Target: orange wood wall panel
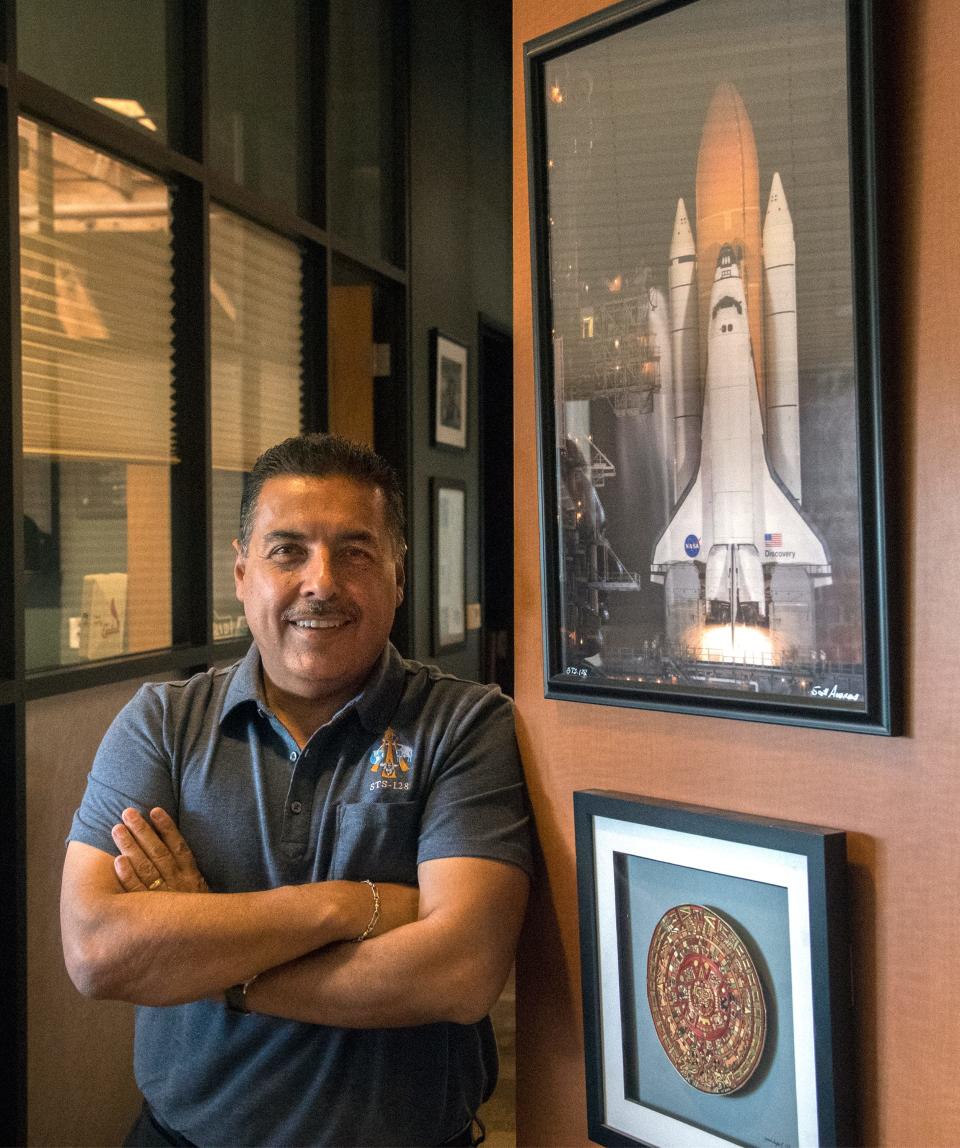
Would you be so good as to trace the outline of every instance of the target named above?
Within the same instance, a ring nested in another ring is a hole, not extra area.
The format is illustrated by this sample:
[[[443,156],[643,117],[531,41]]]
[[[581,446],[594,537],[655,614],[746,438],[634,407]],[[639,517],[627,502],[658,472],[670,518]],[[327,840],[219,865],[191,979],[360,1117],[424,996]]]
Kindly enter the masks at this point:
[[[885,236],[881,262],[890,323],[886,376],[893,401],[897,468],[891,483],[894,532],[893,593],[903,601],[905,636],[893,666],[902,676],[908,706],[905,736],[891,739],[544,700],[543,696],[534,381],[522,43],[602,7],[582,0],[514,0],[514,211],[517,685],[519,735],[544,859],[518,961],[518,1143],[526,1145],[586,1144],[572,794],[575,789],[601,787],[843,828],[849,832],[856,997],[858,1101],[864,1143],[889,1145],[954,1145],[960,1142],[960,1092],[954,1080],[960,1057],[960,979],[955,972],[960,933],[957,903],[960,872],[960,777],[957,730],[960,707],[960,630],[951,610],[960,563],[960,285],[955,269],[960,240],[956,201],[960,131],[960,6],[950,0],[884,6],[881,66],[890,80],[880,98]]]
[[[160,649],[171,644],[172,628],[172,593],[169,574],[171,567],[171,509],[169,480],[166,468],[141,464],[128,464],[126,470],[128,583],[126,612],[127,648],[130,652]]]
[[[328,407],[329,431],[374,447],[373,318],[373,289],[369,285],[331,286],[329,294],[329,327],[330,369]]]

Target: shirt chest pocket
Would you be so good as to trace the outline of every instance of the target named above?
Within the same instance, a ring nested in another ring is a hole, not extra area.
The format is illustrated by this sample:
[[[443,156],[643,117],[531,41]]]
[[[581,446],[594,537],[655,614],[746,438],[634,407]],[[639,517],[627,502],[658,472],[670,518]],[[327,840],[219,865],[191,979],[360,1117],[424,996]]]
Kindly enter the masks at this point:
[[[330,878],[342,880],[363,880],[368,878],[375,881],[416,884],[420,812],[418,802],[362,802],[340,804],[337,815],[337,838]]]

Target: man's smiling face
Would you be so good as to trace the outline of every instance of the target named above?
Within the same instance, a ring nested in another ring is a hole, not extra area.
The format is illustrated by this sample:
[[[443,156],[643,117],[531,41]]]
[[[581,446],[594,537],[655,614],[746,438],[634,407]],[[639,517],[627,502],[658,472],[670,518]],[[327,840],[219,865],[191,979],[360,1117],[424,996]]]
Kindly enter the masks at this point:
[[[380,489],[341,475],[325,477],[281,475],[267,480],[260,491],[247,551],[237,550],[235,569],[236,592],[261,655],[268,700],[272,690],[321,704],[328,714],[353,697],[368,676],[388,640],[396,608],[402,598],[403,568],[385,524],[385,499]]]

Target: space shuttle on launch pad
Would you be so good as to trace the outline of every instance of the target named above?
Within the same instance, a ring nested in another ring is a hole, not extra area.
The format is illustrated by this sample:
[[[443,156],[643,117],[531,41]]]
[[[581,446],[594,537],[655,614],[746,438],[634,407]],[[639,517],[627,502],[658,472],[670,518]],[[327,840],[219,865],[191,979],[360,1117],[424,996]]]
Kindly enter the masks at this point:
[[[696,179],[696,242],[683,200],[679,200],[669,256],[670,334],[670,392],[661,398],[661,410],[673,412],[672,435],[666,418],[660,419],[676,495],[673,512],[652,553],[651,580],[667,584],[667,614],[671,609],[670,585],[697,570],[704,624],[771,625],[770,607],[781,587],[792,585],[786,596],[796,599],[797,577],[807,586],[811,613],[813,588],[831,583],[831,565],[823,539],[801,506],[795,253],[793,224],[779,172],[774,175],[761,233],[757,155],[752,127],[740,95],[731,83],[722,83],[713,95],[701,140]]]

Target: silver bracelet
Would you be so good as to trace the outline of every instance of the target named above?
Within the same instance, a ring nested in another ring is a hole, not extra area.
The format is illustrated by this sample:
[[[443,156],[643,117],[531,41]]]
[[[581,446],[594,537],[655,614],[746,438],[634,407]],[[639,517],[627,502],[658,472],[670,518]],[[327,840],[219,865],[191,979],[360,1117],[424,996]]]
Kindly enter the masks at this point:
[[[358,943],[368,938],[372,933],[376,927],[380,919],[381,911],[381,905],[379,892],[376,884],[371,879],[364,879],[363,883],[367,884],[370,888],[373,896],[373,911],[369,923],[362,933],[354,939],[354,943]]]

